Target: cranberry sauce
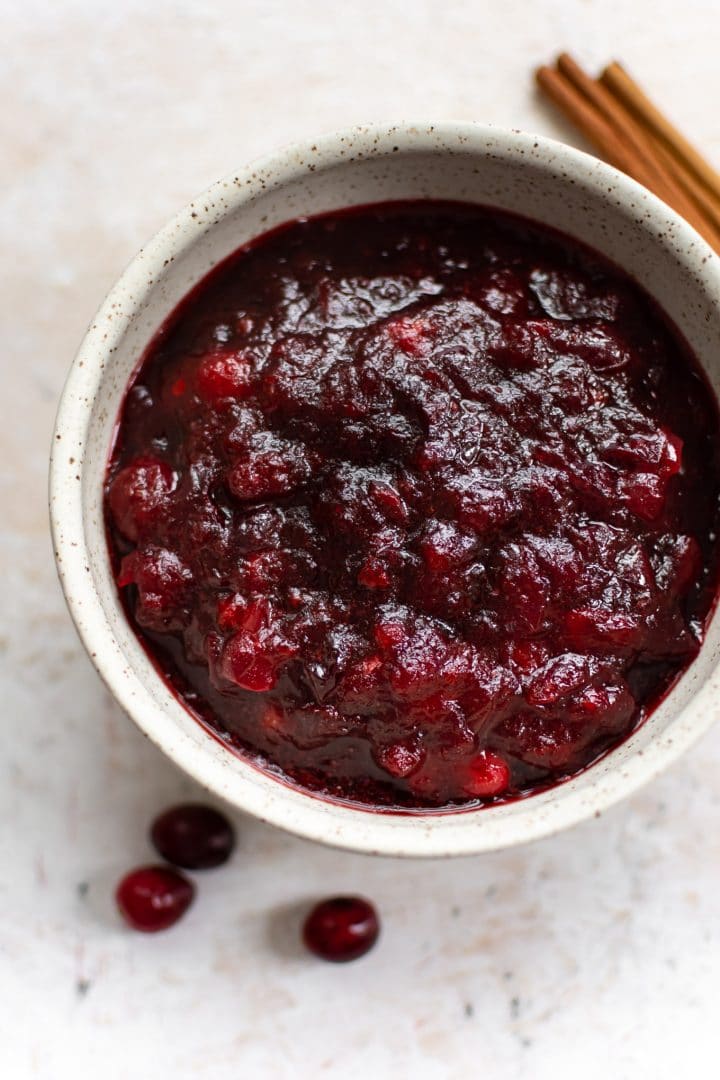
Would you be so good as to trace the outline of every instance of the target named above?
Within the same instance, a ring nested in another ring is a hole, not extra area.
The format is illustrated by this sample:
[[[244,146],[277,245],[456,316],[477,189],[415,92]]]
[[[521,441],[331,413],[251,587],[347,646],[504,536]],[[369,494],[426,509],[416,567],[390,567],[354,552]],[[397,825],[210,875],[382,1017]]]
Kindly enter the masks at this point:
[[[522,220],[461,203],[410,202],[366,207],[288,224],[260,238],[221,265],[186,299],[151,345],[127,393],[107,481],[108,528],[116,570],[130,619],[156,663],[185,703],[234,747],[300,784],[330,796],[381,806],[426,808],[524,795],[585,767],[639,724],[697,652],[715,595],[720,464],[717,405],[693,360],[644,293],[618,269],[565,237]]]

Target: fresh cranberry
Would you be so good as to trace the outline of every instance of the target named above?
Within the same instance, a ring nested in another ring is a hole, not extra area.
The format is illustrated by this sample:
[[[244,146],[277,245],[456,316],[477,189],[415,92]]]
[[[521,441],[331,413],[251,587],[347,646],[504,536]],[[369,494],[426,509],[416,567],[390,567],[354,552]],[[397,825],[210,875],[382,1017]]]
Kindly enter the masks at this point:
[[[354,960],[364,955],[373,947],[379,936],[379,920],[373,905],[363,898],[341,896],[326,900],[316,905],[306,918],[303,929],[303,938],[308,949],[323,959],[334,962],[345,962]]]
[[[184,914],[194,899],[195,889],[193,884],[176,870],[163,866],[145,866],[132,871],[121,880],[116,889],[116,900],[121,913],[130,926],[137,930],[150,933],[164,930],[175,924]]]
[[[223,813],[211,807],[198,804],[184,804],[168,809],[154,821],[151,830],[151,839],[159,854],[169,862],[186,869],[197,870],[213,868],[221,865],[229,859],[235,847],[235,835],[233,827]]]

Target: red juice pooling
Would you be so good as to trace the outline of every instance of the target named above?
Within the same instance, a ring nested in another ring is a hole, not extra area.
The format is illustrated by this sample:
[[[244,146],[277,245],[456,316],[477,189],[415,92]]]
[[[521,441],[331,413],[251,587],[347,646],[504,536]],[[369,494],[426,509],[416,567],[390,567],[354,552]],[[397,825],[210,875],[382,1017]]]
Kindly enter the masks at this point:
[[[526,794],[581,770],[637,726],[696,655],[716,593],[720,447],[718,407],[694,360],[643,291],[617,268],[572,240],[522,219],[462,203],[409,202],[363,207],[288,224],[258,239],[220,265],[187,297],[151,345],[126,395],[107,481],[107,524],[117,577],[132,624],[179,697],[232,746],[297,783],[325,795],[372,805],[423,809],[494,801]]]

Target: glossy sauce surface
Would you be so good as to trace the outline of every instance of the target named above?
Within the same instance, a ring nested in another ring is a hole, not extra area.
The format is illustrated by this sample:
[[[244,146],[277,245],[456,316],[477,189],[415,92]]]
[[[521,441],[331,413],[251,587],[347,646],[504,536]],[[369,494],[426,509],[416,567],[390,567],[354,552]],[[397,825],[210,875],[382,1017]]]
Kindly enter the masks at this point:
[[[292,223],[260,238],[221,265],[185,300],[151,346],[127,394],[108,475],[107,509],[110,544],[129,616],[160,669],[192,710],[236,748],[300,784],[329,796],[383,806],[427,808],[517,797],[574,773],[631,732],[696,654],[716,592],[719,453],[717,406],[692,357],[645,295],[619,270],[570,240],[520,219],[461,204],[417,202],[371,206]]]

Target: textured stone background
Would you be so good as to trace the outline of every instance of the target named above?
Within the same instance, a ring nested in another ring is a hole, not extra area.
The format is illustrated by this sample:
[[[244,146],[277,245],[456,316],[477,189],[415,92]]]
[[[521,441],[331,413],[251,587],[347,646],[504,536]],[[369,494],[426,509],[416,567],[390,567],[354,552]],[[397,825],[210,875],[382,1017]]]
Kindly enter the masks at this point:
[[[203,878],[197,904],[179,927],[157,939],[135,936],[120,925],[108,898],[117,875],[149,854],[144,832],[153,813],[194,788],[140,736],[108,698],[77,643],[55,581],[46,523],[46,459],[55,404],[72,354],[100,298],[146,237],[211,180],[280,143],[347,123],[396,118],[481,119],[576,139],[534,96],[530,71],[564,45],[592,66],[619,55],[715,161],[720,161],[720,113],[716,108],[718,6],[715,0],[534,0],[307,2],[303,0],[144,0],[0,1],[0,329],[2,374],[0,448],[2,737],[0,752],[0,1072],[7,1080],[253,1078],[376,1077],[637,1080],[715,1074],[720,1053],[717,1014],[720,974],[720,735],[718,729],[661,780],[605,817],[558,837],[512,853],[431,865],[339,855],[241,819],[239,853],[229,869]],[[333,889],[361,889],[378,901],[384,918],[383,942],[366,960],[345,968],[326,967],[296,947],[298,906]]]

